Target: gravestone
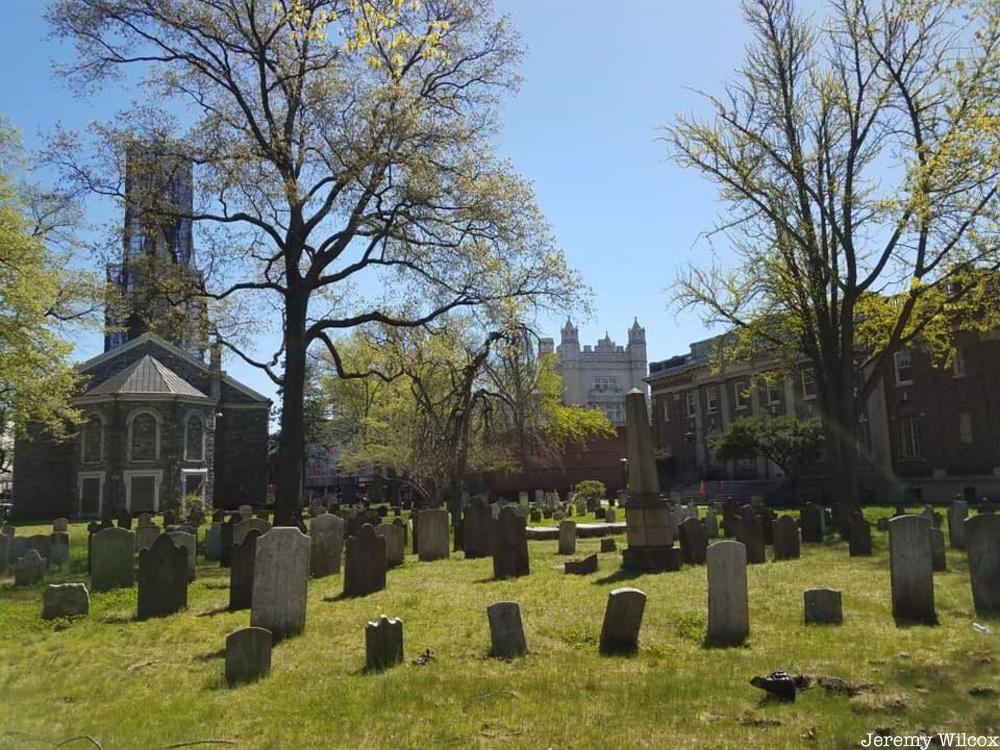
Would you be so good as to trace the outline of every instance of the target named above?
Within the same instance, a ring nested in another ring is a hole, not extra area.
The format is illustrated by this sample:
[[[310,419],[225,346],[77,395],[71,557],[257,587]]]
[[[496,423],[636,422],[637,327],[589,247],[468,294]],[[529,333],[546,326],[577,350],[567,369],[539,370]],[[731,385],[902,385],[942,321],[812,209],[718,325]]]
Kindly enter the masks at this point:
[[[311,548],[310,573],[312,577],[317,578],[340,572],[343,552],[345,520],[336,515],[327,513],[313,519],[310,526]]]
[[[252,608],[255,560],[257,539],[262,535],[257,529],[252,529],[246,533],[241,544],[233,545],[230,563],[230,595],[228,608],[232,611]]]
[[[43,604],[42,619],[49,620],[58,618],[80,616],[89,614],[90,604],[90,598],[86,585],[79,583],[48,585],[43,593]]]
[[[892,609],[894,618],[933,624],[937,621],[934,604],[934,591],[930,529],[930,523],[925,516],[907,515],[894,518],[890,521],[889,537],[890,549],[890,577],[892,592]]]
[[[386,584],[386,539],[375,536],[374,529],[368,524],[364,524],[356,535],[347,538],[343,587],[343,596],[363,596],[384,589]]]
[[[49,558],[50,563],[60,565],[69,559],[70,544],[69,539],[69,534],[65,532],[55,532],[50,535],[49,548],[50,557]]]
[[[616,523],[617,517],[615,508],[610,507],[606,509],[605,516],[604,520],[608,523]]]
[[[205,556],[206,560],[217,561],[220,559],[221,547],[221,531],[222,523],[214,521],[206,531],[205,540]]]
[[[369,621],[365,627],[366,661],[366,669],[370,671],[382,671],[403,662],[403,622],[399,619],[392,619],[383,614],[374,622]]]
[[[718,535],[718,518],[716,513],[709,509],[706,513],[704,520],[706,535],[708,539],[715,539]]]
[[[241,544],[250,530],[256,530],[260,536],[266,534],[271,528],[270,524],[263,520],[251,517],[240,521],[233,527],[232,545]]]
[[[638,636],[646,602],[646,594],[635,588],[626,587],[616,589],[610,592],[607,603],[600,638],[599,651],[603,654],[619,654],[626,655],[635,653],[638,649]]]
[[[238,513],[241,520],[247,520],[252,518],[253,514],[253,510],[252,506],[245,504],[238,506]]]
[[[804,623],[809,624],[839,624],[843,623],[842,598],[840,591],[827,588],[805,590],[804,595]]]
[[[251,626],[264,628],[270,630],[275,642],[300,633],[305,629],[308,580],[310,564],[310,538],[298,529],[291,527],[274,527],[257,539],[254,563],[254,580],[252,594]]]
[[[428,562],[449,558],[449,547],[448,514],[447,510],[439,508],[421,510],[417,517],[417,525],[419,529],[419,540],[418,553],[420,561]]]
[[[713,645],[739,645],[745,641],[749,633],[749,623],[746,546],[740,542],[727,540],[710,544],[707,552],[708,610],[707,641]]]
[[[146,526],[153,525],[153,515],[147,512],[139,513],[138,520],[138,525],[142,526]]]
[[[479,501],[474,501],[465,509],[463,535],[463,550],[466,559],[475,559],[491,556],[490,531],[493,519],[489,506]],[[528,493],[522,493],[526,500]]]
[[[226,512],[222,509],[217,509],[212,512],[211,516],[213,523],[224,523],[226,519]]]
[[[801,530],[802,542],[807,543],[822,543],[825,535],[825,515],[822,507],[808,502],[801,510]]]
[[[10,553],[10,542],[11,538],[5,534],[0,534],[0,576],[4,576],[7,574],[8,560]]]
[[[778,561],[800,559],[800,544],[798,524],[795,519],[789,516],[783,515],[773,523],[773,533],[774,537],[773,550],[773,560]]]
[[[238,516],[232,515],[222,523],[220,534],[220,552],[219,557],[220,567],[229,567],[231,559],[231,550],[233,543],[235,526],[239,522]]]
[[[91,535],[91,564],[90,569],[91,585],[93,592],[103,592],[119,588],[130,588],[134,585],[135,534],[121,527],[111,527]]]
[[[273,636],[269,630],[258,627],[246,627],[233,632],[226,638],[225,657],[225,677],[227,684],[232,685],[245,682],[252,682],[264,676],[270,671]]]
[[[964,501],[953,501],[947,512],[947,518],[950,544],[953,549],[965,549],[966,544],[965,535],[966,528],[964,524],[965,520],[968,516],[968,503]]]
[[[14,587],[29,586],[40,583],[44,578],[47,565],[47,561],[39,553],[37,549],[31,548],[14,563]]]
[[[119,512],[117,519],[117,526],[127,530],[131,530],[133,521],[132,516],[129,511],[124,509]]]
[[[516,602],[497,602],[487,606],[487,612],[491,637],[491,645],[490,656],[497,658],[512,659],[524,655],[527,651],[524,631],[519,606]]]
[[[984,617],[995,617],[1000,615],[1000,516],[981,513],[964,521],[964,533],[971,586],[975,611],[977,615]]]
[[[143,524],[140,522],[136,529],[135,534],[136,552],[144,549],[148,549],[160,535],[160,528],[153,524]]]
[[[736,539],[745,545],[747,564],[762,564],[766,562],[765,548],[761,521],[751,505],[744,505],[739,518],[739,532]]]
[[[509,506],[502,509],[498,520],[494,521],[492,535],[492,546],[494,578],[519,577],[530,573],[525,521]]]
[[[64,533],[68,532],[69,521],[65,518],[58,518],[53,520],[52,525],[52,529],[53,533]]]
[[[879,517],[876,522],[876,526],[878,530],[883,532],[888,531],[889,527],[889,518],[885,517]]]
[[[18,536],[11,536],[9,544],[9,555],[8,562],[13,563],[26,554],[32,548],[28,541],[28,537]]]
[[[51,542],[49,536],[45,535],[33,535],[26,538],[30,549],[35,549],[46,562],[46,568],[51,564],[51,557],[50,546]]]
[[[388,567],[395,567],[401,565],[405,562],[405,535],[402,527],[391,523],[383,523],[374,528],[376,536],[385,539],[386,559],[386,563]]]
[[[609,537],[605,537],[600,539],[600,552],[613,552],[617,549],[615,540]]]
[[[872,556],[872,542],[871,527],[868,521],[859,513],[855,513],[850,517],[849,524],[849,554],[851,557],[860,556]]]
[[[575,554],[576,548],[576,523],[572,521],[564,521],[560,521],[559,528],[558,550],[556,554],[565,555],[570,555]]]
[[[679,529],[680,548],[683,561],[688,564],[696,565],[705,563],[708,539],[704,525],[697,517],[689,517],[680,524]]]
[[[162,515],[164,528],[175,525],[177,520],[175,511],[171,510],[165,510]]]
[[[150,618],[167,616],[187,607],[188,565],[188,554],[185,548],[177,545],[168,533],[158,536],[148,549],[144,548],[139,550],[137,620],[142,621]]]
[[[731,500],[727,500],[722,507],[722,513],[723,517],[722,526],[724,536],[728,538],[737,536],[739,524],[739,507],[737,503]]]
[[[930,535],[932,558],[932,570],[935,572],[942,572],[947,570],[946,552],[944,534],[939,528],[932,527],[929,531]]]
[[[167,533],[176,545],[183,547],[187,553],[188,575],[188,582],[194,581],[196,576],[196,559],[197,547],[196,538],[194,534],[182,531],[172,531]]]
[[[594,553],[580,560],[572,560],[564,562],[564,573],[569,574],[586,575],[591,574],[596,572],[598,568],[598,555]]]

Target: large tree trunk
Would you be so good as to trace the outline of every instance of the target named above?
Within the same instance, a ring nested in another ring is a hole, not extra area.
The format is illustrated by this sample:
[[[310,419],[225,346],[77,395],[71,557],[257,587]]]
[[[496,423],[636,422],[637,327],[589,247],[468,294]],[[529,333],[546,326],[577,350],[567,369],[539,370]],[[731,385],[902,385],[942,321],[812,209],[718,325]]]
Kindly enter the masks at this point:
[[[306,356],[307,345],[305,341],[307,298],[304,292],[296,293],[289,289],[286,302],[285,341],[285,368],[283,377],[281,421],[280,425],[278,479],[275,516],[275,525],[292,525],[294,516],[299,512],[304,460],[304,399]]]
[[[858,507],[856,428],[855,396],[853,390],[853,381],[831,383],[830,393],[825,401],[823,418],[826,437],[827,468],[831,479],[832,502],[837,509],[838,531],[846,535],[849,518]]]

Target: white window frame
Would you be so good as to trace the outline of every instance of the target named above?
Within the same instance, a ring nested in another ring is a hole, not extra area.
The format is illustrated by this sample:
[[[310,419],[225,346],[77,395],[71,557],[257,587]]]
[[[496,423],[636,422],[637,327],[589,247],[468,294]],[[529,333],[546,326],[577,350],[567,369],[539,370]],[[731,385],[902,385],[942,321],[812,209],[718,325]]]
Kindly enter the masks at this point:
[[[974,434],[972,416],[970,412],[958,412],[958,421],[959,445],[963,447],[970,447],[974,445]]]
[[[129,462],[144,463],[158,461],[160,456],[162,425],[159,415],[154,410],[143,408],[135,410],[129,415],[127,423],[127,434],[126,454]],[[133,427],[135,419],[142,415],[148,415],[152,416],[155,422],[156,428],[154,439],[154,459],[135,459],[132,455],[133,439]]]
[[[706,387],[706,414],[714,414],[718,412],[719,408],[719,389],[715,386]]]
[[[208,468],[201,469],[180,469],[181,481],[181,491],[183,496],[187,497],[186,482],[188,476],[200,475],[203,479],[202,484],[201,499],[204,504],[207,494],[208,472]]]
[[[953,377],[958,378],[962,378],[966,377],[966,366],[965,353],[963,347],[956,347],[953,359]]]
[[[922,431],[919,417],[900,417],[898,423],[897,431],[898,443],[898,458],[906,460],[923,458]]]
[[[105,416],[98,412],[91,412],[87,414],[81,430],[80,451],[80,462],[84,465],[90,465],[99,464],[104,461]],[[87,444],[88,426],[91,418],[96,416],[100,422],[101,428],[99,443],[99,457],[95,460],[87,460],[87,455],[86,448]]]
[[[689,418],[697,416],[698,412],[698,395],[697,390],[690,390],[685,393],[685,416]]]
[[[207,440],[207,421],[204,415],[197,411],[192,411],[185,417],[184,426],[184,444],[183,453],[185,461],[202,462],[206,462]],[[201,454],[200,458],[191,458],[188,453],[188,434],[189,426],[192,420],[198,420],[201,425]]]
[[[88,479],[99,479],[99,492],[97,518],[101,518],[103,514],[103,502],[105,494],[106,475],[106,471],[101,470],[99,471],[82,471],[77,473],[77,516],[83,517],[82,503],[83,499],[82,492],[84,481]]]
[[[910,385],[914,383],[913,374],[914,363],[913,360],[913,351],[910,349],[903,349],[894,353],[894,367],[895,383],[897,386]],[[903,367],[910,370],[908,379],[901,378],[900,371]],[[901,358],[907,359],[906,363],[901,365]]]
[[[745,410],[750,408],[750,403],[749,384],[744,381],[738,381],[734,383],[734,404],[736,410]]]
[[[162,469],[137,469],[123,471],[123,478],[125,486],[125,499],[126,509],[131,513],[132,509],[131,484],[132,479],[138,477],[145,477],[152,476],[154,480],[153,514],[158,513],[160,509],[160,499],[163,473]]]

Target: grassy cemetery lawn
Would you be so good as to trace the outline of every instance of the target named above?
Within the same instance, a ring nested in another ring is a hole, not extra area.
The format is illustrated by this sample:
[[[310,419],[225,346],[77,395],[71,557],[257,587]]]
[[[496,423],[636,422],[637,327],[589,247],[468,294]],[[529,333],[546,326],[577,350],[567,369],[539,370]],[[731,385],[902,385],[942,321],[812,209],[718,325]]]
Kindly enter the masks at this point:
[[[975,618],[964,552],[948,549],[948,571],[933,574],[939,626],[896,627],[891,614],[887,535],[872,528],[876,552],[872,558],[849,558],[845,541],[803,546],[800,559],[748,567],[751,636],[746,648],[704,648],[707,602],[705,566],[686,567],[680,572],[630,577],[619,570],[620,553],[602,553],[596,575],[564,576],[556,541],[530,541],[531,575],[495,582],[490,559],[419,562],[409,553],[404,566],[389,571],[386,590],[361,598],[341,600],[342,575],[310,581],[306,633],[275,645],[270,676],[230,690],[222,679],[225,636],[249,623],[250,611],[227,612],[229,571],[199,558],[198,579],[190,586],[187,612],[136,623],[136,589],[93,594],[89,617],[49,622],[40,619],[43,584],[15,590],[12,577],[0,579],[0,748],[101,748],[232,747],[245,748],[752,748],[855,747],[876,730],[902,735],[948,731],[1000,736],[1000,622]],[[598,640],[609,591],[631,585],[648,594],[638,654],[632,658],[599,656]],[[404,620],[405,663],[378,675],[364,672],[364,623],[383,613]],[[530,654],[510,662],[489,658],[488,604],[506,600],[519,602]],[[770,703],[748,680],[775,670],[851,682],[838,691],[812,686],[793,703]],[[803,626],[803,591],[818,586],[842,590],[845,621],[841,626]],[[86,528],[73,524],[69,565],[48,575],[48,582],[86,582]],[[576,558],[599,550],[599,539],[580,539]],[[435,656],[424,666],[411,661],[428,648]],[[18,535],[50,532],[47,526],[18,529]],[[973,621],[989,626],[988,634],[973,628]]]

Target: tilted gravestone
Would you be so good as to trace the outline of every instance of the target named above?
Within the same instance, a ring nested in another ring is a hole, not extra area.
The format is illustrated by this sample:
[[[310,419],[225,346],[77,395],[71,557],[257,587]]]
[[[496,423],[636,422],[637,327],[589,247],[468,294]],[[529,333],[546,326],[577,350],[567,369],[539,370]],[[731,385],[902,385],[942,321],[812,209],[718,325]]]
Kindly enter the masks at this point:
[[[225,677],[227,684],[232,685],[245,682],[252,682],[264,676],[270,671],[273,640],[272,633],[267,629],[256,627],[247,627],[233,632],[226,638],[225,659]]]
[[[337,515],[326,513],[312,519],[310,528],[311,550],[310,573],[312,577],[317,578],[340,572],[344,543],[345,521]]]
[[[55,532],[50,535],[49,549],[50,557],[50,563],[60,565],[68,560],[70,547],[69,534],[65,532]]]
[[[823,543],[825,532],[825,516],[823,508],[817,505],[808,502],[802,509],[800,514],[802,535],[802,542],[807,543]]]
[[[364,524],[356,535],[348,538],[346,544],[343,596],[363,596],[384,589],[386,584],[386,540],[376,536],[370,524]]]
[[[944,534],[939,528],[932,527],[929,531],[930,535],[932,558],[932,570],[935,572],[942,572],[947,570],[946,552]]]
[[[497,602],[487,606],[487,612],[491,637],[491,644],[490,657],[510,659],[525,655],[527,650],[523,625],[518,604],[514,602]]]
[[[90,604],[89,592],[84,584],[76,583],[53,585],[47,586],[43,593],[43,604],[42,619],[49,620],[65,617],[84,616],[89,614]]]
[[[679,529],[680,548],[683,560],[688,564],[697,565],[705,563],[708,542],[708,538],[705,527],[701,520],[695,517],[689,517],[680,524]]]
[[[365,627],[366,661],[366,669],[370,671],[382,671],[403,661],[403,622],[399,619],[392,619],[383,614],[374,622],[369,621]]]
[[[254,581],[252,595],[251,626],[264,628],[270,630],[276,642],[305,630],[310,556],[310,538],[298,529],[291,527],[274,527],[257,539],[254,563]]]
[[[463,550],[466,559],[475,559],[491,556],[490,531],[493,519],[491,510],[487,504],[474,500],[469,507],[465,509],[463,535]]]
[[[230,595],[228,608],[232,611],[252,608],[252,603],[257,539],[262,535],[255,529],[251,529],[245,535],[242,543],[233,545],[230,561]]]
[[[238,522],[233,529],[232,545],[241,544],[250,530],[256,530],[259,535],[267,534],[271,527],[269,523],[263,520],[256,518],[248,518]]]
[[[798,525],[795,519],[789,516],[783,515],[773,522],[773,560],[778,561],[800,559],[800,542]]]
[[[745,505],[742,509],[739,520],[739,532],[736,539],[745,545],[747,564],[762,564],[766,562],[766,553],[761,522],[754,509],[749,505]]]
[[[602,654],[634,654],[638,649],[638,636],[646,602],[646,594],[638,589],[627,587],[616,589],[610,592],[607,603],[600,638],[599,649]]]
[[[749,623],[746,546],[739,542],[726,540],[709,545],[707,553],[708,609],[707,642],[712,645],[738,645],[743,643],[749,634]]]
[[[965,549],[966,544],[965,533],[966,528],[964,524],[965,520],[968,516],[968,503],[964,501],[953,501],[949,507],[947,513],[947,519],[949,534],[949,539],[951,547],[955,549]]]
[[[44,579],[47,566],[47,562],[36,549],[31,548],[14,563],[15,587],[36,585]]]
[[[502,508],[499,519],[493,522],[492,546],[494,577],[499,578],[519,577],[530,573],[525,519],[518,516],[510,506]]]
[[[419,532],[418,554],[421,561],[433,561],[449,558],[449,552],[448,511],[441,508],[420,510],[417,517],[417,525]]]
[[[167,616],[187,607],[188,565],[188,554],[185,548],[176,544],[169,534],[160,534],[148,549],[141,549],[139,553],[137,620],[145,620],[150,618]]]
[[[569,560],[564,563],[564,572],[567,574],[586,575],[594,573],[598,570],[598,555],[594,553],[579,560]]]
[[[804,623],[809,624],[839,624],[843,623],[842,598],[840,591],[827,588],[805,590],[804,595]]]
[[[121,527],[111,527],[91,535],[91,587],[94,592],[103,592],[118,588],[130,588],[134,585],[135,534]]]
[[[975,611],[977,615],[984,617],[1000,615],[1000,516],[981,513],[964,521],[966,552]]]
[[[890,551],[890,577],[892,592],[892,614],[897,620],[922,622],[926,624],[935,624],[937,620],[934,603],[934,592],[930,524],[925,516],[907,515],[894,518],[890,521],[889,535]]]
[[[572,521],[568,521],[564,520],[559,523],[558,555],[570,555],[575,554],[576,548],[576,523]]]
[[[205,556],[206,560],[217,561],[220,559],[221,547],[221,530],[222,524],[219,522],[213,522],[206,531],[205,540]]]
[[[858,556],[872,556],[872,539],[870,523],[859,513],[854,513],[849,520],[849,555],[853,557]]]
[[[196,557],[197,549],[196,538],[194,534],[183,531],[172,531],[167,533],[176,545],[183,547],[187,553],[188,575],[189,582],[194,581],[196,576]]]
[[[383,523],[374,528],[376,536],[383,538],[385,541],[386,557],[386,563],[388,567],[395,567],[401,565],[405,562],[405,536],[402,527],[391,523]]]

